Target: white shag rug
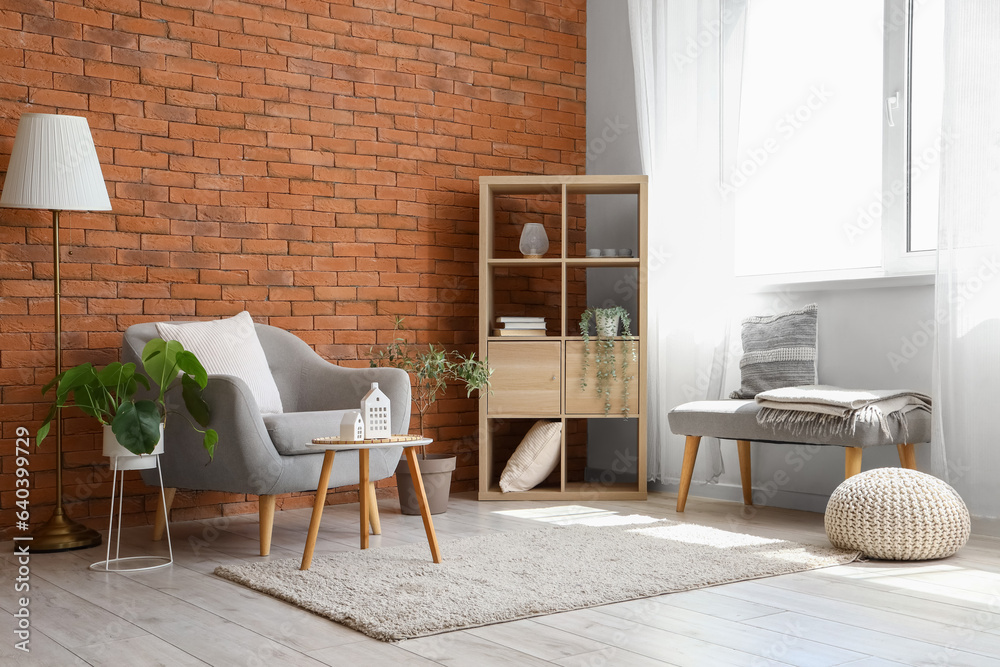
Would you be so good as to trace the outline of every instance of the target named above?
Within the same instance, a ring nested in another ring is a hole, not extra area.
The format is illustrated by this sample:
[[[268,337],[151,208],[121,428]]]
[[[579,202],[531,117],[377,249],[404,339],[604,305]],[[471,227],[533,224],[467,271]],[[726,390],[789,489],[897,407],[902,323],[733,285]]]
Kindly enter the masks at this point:
[[[300,559],[285,559],[217,568],[214,574],[307,609],[379,640],[393,641],[721,584],[849,563],[859,557],[857,552],[745,535],[708,527],[637,516],[615,516],[612,525],[570,525],[461,538],[441,543],[442,564],[433,564],[426,541],[404,546],[344,552],[314,558],[310,571],[299,571]]]

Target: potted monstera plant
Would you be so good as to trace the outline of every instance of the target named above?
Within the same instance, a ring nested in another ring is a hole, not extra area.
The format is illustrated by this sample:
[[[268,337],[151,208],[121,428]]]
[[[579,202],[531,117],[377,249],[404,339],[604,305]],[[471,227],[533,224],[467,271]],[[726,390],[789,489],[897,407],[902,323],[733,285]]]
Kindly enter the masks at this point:
[[[410,374],[412,383],[412,402],[418,414],[419,431],[423,433],[424,414],[446,389],[449,383],[459,382],[465,385],[467,397],[477,390],[489,391],[491,371],[486,360],[475,359],[475,352],[468,357],[430,344],[425,347],[411,346],[399,333],[404,327],[402,318],[395,318],[393,341],[378,351],[372,350],[371,366],[389,366],[403,369]],[[457,457],[452,454],[429,454],[421,447],[417,462],[424,485],[431,515],[446,512],[450,491],[451,476],[457,465]],[[413,515],[421,514],[407,462],[401,460],[396,470],[399,499],[402,513]]]
[[[203,444],[211,460],[218,437],[217,431],[209,428],[210,410],[201,395],[208,381],[207,372],[194,354],[177,342],[154,338],[147,343],[142,352],[142,372],[138,372],[135,364],[114,362],[101,369],[96,368],[89,362],[67,369],[43,387],[43,395],[55,386],[55,400],[37,435],[39,445],[48,434],[51,421],[62,407],[75,406],[101,423],[104,430],[104,455],[118,458],[118,470],[152,468],[155,464],[154,456],[163,451],[163,430],[169,412],[165,398],[167,392],[179,383],[183,401],[188,414],[182,414],[196,431],[204,435]],[[150,398],[137,398],[139,388],[153,392]]]

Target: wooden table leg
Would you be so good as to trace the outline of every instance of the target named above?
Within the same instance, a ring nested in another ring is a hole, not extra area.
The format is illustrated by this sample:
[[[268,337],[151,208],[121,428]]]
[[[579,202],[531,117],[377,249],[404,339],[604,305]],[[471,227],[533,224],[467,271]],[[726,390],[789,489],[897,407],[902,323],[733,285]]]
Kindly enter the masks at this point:
[[[304,551],[300,570],[308,570],[311,566],[312,559],[328,488],[329,480],[335,453],[333,450],[326,450],[318,485],[307,540]]]
[[[420,508],[426,534],[434,563],[441,563],[441,557],[426,496],[419,468],[416,461],[417,452],[415,447],[405,447],[408,465],[414,485]]]
[[[358,487],[360,506],[360,548],[364,550],[369,547],[369,495],[368,491],[369,481],[369,449],[359,449],[359,487]]]
[[[371,533],[377,535],[381,535],[380,520],[378,509],[375,486],[374,482],[369,481],[368,488],[369,516],[369,520],[371,528]]]

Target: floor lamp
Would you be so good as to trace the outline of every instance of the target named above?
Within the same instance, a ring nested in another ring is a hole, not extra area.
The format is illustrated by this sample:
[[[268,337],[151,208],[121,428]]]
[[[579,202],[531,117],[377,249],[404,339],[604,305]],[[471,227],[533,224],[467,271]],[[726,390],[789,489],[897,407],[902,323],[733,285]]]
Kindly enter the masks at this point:
[[[0,206],[14,208],[51,210],[53,231],[55,368],[57,374],[61,372],[60,251],[59,234],[59,215],[61,211],[111,211],[111,206],[87,118],[63,115],[24,113],[20,119],[0,201]],[[56,506],[52,517],[32,534],[31,552],[63,551],[97,546],[102,542],[100,533],[70,519],[63,510],[62,451],[61,415],[57,415],[54,421],[57,461]]]

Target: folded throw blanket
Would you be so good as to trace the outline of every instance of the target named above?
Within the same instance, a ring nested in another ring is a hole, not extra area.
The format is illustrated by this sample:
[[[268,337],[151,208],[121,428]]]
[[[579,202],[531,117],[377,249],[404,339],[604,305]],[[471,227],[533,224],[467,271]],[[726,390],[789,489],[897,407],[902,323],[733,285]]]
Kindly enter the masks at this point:
[[[755,399],[762,407],[757,416],[758,423],[776,430],[780,428],[790,431],[794,436],[804,434],[813,436],[854,434],[859,423],[878,423],[883,434],[891,438],[889,422],[896,421],[903,430],[903,438],[907,437],[905,415],[912,410],[931,411],[931,398],[924,393],[902,390],[853,390],[823,385],[808,385],[770,390],[756,394]]]

